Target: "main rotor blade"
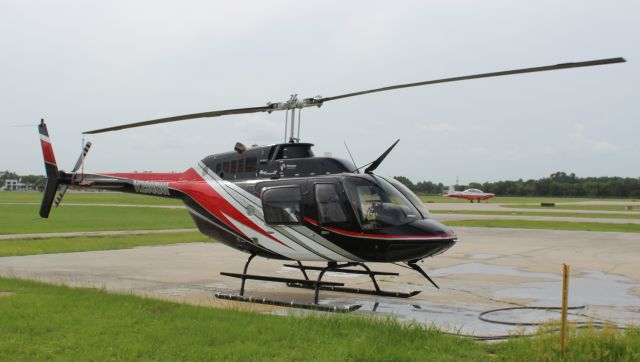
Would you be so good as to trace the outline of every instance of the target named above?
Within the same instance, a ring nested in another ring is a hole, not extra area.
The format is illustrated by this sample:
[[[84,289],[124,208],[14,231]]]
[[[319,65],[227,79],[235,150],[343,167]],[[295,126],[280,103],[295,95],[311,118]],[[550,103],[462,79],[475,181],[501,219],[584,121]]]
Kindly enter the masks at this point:
[[[566,63],[554,65],[503,71],[464,76],[425,81],[421,82],[402,84],[349,93],[331,97],[321,98],[317,100],[318,103],[350,97],[398,89],[443,83],[482,78],[496,77],[516,74],[548,71],[601,65],[626,62],[625,58],[620,57],[613,58],[571,63]]]
[[[272,107],[266,106],[258,107],[234,109],[217,111],[206,112],[170,117],[151,120],[127,124],[105,128],[83,132],[85,134],[94,134],[119,130],[144,126],[192,119],[201,118],[216,117],[226,115],[251,113],[264,112],[272,109]]]

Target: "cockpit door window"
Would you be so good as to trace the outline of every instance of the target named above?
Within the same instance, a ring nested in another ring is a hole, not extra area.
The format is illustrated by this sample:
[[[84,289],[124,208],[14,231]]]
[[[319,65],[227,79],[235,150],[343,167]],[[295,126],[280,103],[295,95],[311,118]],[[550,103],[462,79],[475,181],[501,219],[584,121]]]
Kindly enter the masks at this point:
[[[340,224],[348,222],[348,220],[335,185],[326,183],[321,183],[314,186],[315,199],[317,204],[319,221],[321,225]]]
[[[263,190],[262,195],[262,200],[265,223],[273,225],[293,225],[302,223],[301,202],[301,193],[299,187],[276,187]]]
[[[403,194],[389,184],[382,182],[375,183],[365,179],[357,177],[349,177],[344,180],[344,186],[351,204],[359,220],[363,230],[374,230],[386,227],[402,225],[422,218],[422,216],[418,211],[406,198]]]

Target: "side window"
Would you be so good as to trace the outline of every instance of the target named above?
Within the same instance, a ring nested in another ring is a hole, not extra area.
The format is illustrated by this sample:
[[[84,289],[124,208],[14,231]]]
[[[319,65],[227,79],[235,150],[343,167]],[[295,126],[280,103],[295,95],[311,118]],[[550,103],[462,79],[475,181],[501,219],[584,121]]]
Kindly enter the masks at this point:
[[[335,224],[348,222],[346,215],[340,201],[340,199],[334,184],[316,184],[314,187],[316,201],[318,209],[318,215],[320,224]]]
[[[239,159],[238,161],[237,172],[239,173],[243,173],[244,171],[244,165],[245,159]]]
[[[230,162],[227,161],[223,162],[223,171],[224,173],[228,173],[229,171],[229,163]]]
[[[257,158],[255,157],[248,157],[246,160],[245,167],[245,171],[248,172],[255,172],[256,170]]]
[[[231,162],[230,160],[230,171],[229,169],[230,174],[235,174],[236,172],[237,161],[236,160],[232,160]]]
[[[222,165],[221,163],[217,163],[215,169],[216,174],[220,174],[220,172],[222,169]]]
[[[299,224],[302,222],[301,207],[301,193],[299,187],[276,187],[278,188],[265,189],[262,194],[262,201],[265,220],[266,224],[284,225]]]

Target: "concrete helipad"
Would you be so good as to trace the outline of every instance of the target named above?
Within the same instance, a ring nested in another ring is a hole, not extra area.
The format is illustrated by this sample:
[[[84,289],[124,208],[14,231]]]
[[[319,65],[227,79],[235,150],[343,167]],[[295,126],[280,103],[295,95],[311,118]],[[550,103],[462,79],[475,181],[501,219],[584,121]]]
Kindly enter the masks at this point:
[[[424,261],[423,266],[441,287],[438,291],[415,272],[389,264],[369,264],[373,269],[400,272],[401,276],[380,278],[382,288],[388,290],[422,290],[421,294],[409,299],[374,297],[321,291],[322,304],[363,304],[360,313],[393,314],[402,319],[409,319],[481,335],[500,334],[513,331],[514,327],[478,321],[478,314],[486,310],[517,305],[538,306],[560,306],[561,266],[563,262],[571,264],[570,305],[587,305],[581,313],[597,320],[609,320],[619,324],[633,323],[640,324],[640,269],[637,264],[640,253],[640,235],[632,233],[607,233],[562,231],[474,228],[455,228],[462,241],[444,254]],[[239,280],[220,276],[221,271],[240,272],[247,255],[220,244],[194,243],[120,250],[0,258],[0,275],[38,280],[81,287],[100,287],[113,292],[130,293],[202,305],[226,307],[230,306],[277,313],[290,313],[287,309],[266,306],[248,305],[218,300],[213,295],[217,292],[235,293],[239,287]],[[312,301],[312,291],[288,288],[280,284],[267,282],[247,281],[247,295],[306,302]],[[282,261],[255,259],[250,268],[250,273],[300,278],[299,271],[282,267]],[[558,317],[555,313],[530,312],[498,316],[511,321],[529,321]],[[341,281],[350,286],[370,288],[368,277],[330,274],[328,280]]]

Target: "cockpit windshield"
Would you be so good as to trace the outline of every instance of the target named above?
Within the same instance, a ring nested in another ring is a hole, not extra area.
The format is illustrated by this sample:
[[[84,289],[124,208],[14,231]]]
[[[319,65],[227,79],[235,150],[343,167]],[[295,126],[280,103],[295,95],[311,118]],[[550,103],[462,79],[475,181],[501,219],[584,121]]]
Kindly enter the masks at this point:
[[[408,223],[417,220],[422,219],[422,215],[402,193],[382,179],[378,179],[379,182],[375,183],[364,178],[356,177],[349,177],[344,179],[344,186],[351,204],[358,218],[361,225],[364,230],[374,230],[390,226],[396,226]]]
[[[393,178],[381,176],[378,175],[377,177],[381,178],[393,185],[397,189],[405,196],[418,211],[422,214],[423,218],[429,218],[429,212],[425,205],[420,198],[413,193],[409,188],[397,180]]]

